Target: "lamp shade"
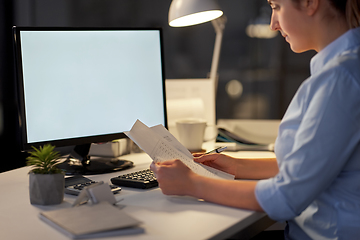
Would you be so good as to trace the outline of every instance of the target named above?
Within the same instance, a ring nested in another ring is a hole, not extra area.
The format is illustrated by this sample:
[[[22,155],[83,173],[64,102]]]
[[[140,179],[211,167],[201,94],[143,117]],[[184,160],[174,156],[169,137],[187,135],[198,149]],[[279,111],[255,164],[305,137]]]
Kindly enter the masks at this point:
[[[168,20],[170,26],[175,27],[181,27],[194,25],[210,21],[219,17],[223,15],[223,13],[218,6],[214,0],[173,0],[170,6]]]

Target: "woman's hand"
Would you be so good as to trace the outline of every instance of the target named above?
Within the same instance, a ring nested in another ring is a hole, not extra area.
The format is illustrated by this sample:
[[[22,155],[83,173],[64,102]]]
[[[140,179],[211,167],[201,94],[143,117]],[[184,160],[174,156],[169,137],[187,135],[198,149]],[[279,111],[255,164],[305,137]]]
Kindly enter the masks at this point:
[[[201,163],[223,171],[233,175],[238,179],[263,179],[275,176],[279,171],[277,163],[275,158],[261,158],[257,159],[235,158],[222,154],[215,153],[213,154],[194,154],[194,161]]]
[[[222,154],[215,153],[211,154],[203,154],[199,153],[201,154],[193,154],[194,158],[194,161],[220,170],[228,173],[234,175],[236,175],[237,165],[238,161],[235,158]]]
[[[179,160],[164,161],[166,162],[157,163],[153,162],[150,166],[150,168],[155,174],[159,183],[159,186],[163,193],[167,195],[185,195],[206,200],[207,201],[228,206],[260,211],[262,210],[256,199],[255,194],[256,181],[238,181],[228,180],[209,178],[196,174],[183,163]],[[208,154],[198,158],[199,162],[204,162],[208,164],[215,164],[219,166],[226,166],[232,162],[232,158],[219,154]]]
[[[167,195],[192,195],[194,188],[195,179],[197,175],[183,163],[179,159],[172,160],[159,163],[151,162],[150,169],[154,172],[160,187],[163,193]]]

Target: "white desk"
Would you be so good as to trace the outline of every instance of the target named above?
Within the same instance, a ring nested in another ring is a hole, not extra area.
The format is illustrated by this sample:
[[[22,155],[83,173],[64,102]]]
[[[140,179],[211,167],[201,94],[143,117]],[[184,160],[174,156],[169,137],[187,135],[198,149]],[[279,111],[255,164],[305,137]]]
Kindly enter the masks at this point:
[[[142,190],[123,188],[120,194],[115,195],[118,200],[124,199],[119,203],[125,205],[124,211],[143,222],[142,226],[146,232],[142,234],[106,238],[107,240],[118,239],[203,239],[225,239],[237,233],[244,239],[265,229],[274,222],[263,213],[248,211],[222,206],[185,197],[172,197],[163,195],[160,189]],[[59,232],[40,220],[38,216],[39,212],[54,209],[70,207],[76,197],[65,194],[63,204],[51,206],[39,206],[30,204],[28,190],[28,166],[0,174],[0,239],[16,240],[20,239],[37,240],[42,239],[61,240],[68,239]],[[151,160],[145,153],[127,155],[122,158],[132,161],[137,165],[133,168],[120,173],[125,173],[149,167]],[[274,156],[273,153],[261,152],[240,152],[233,155],[252,157],[265,157]],[[110,183],[110,178],[119,175],[119,173],[88,176],[97,181],[102,180]]]

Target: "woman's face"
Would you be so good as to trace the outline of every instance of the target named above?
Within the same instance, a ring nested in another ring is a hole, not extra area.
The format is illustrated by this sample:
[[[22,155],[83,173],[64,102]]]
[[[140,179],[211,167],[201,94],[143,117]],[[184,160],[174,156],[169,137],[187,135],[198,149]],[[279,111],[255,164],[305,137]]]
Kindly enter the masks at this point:
[[[297,53],[302,52],[313,49],[310,32],[311,27],[307,21],[307,15],[304,9],[302,9],[301,2],[298,9],[292,1],[293,0],[268,0],[269,3],[272,9],[272,12],[270,28],[276,31],[278,30],[289,44],[292,50]]]

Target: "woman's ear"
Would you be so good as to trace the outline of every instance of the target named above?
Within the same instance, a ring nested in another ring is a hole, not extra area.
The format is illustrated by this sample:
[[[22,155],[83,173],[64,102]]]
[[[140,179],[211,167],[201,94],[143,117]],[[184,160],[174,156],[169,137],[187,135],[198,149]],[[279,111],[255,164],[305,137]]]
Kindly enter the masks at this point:
[[[325,1],[323,0],[303,0],[301,1],[302,3],[302,9],[304,9],[306,11],[307,15],[312,16],[316,13],[319,7],[320,3],[320,1]]]

